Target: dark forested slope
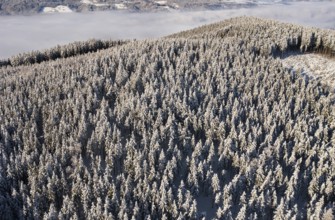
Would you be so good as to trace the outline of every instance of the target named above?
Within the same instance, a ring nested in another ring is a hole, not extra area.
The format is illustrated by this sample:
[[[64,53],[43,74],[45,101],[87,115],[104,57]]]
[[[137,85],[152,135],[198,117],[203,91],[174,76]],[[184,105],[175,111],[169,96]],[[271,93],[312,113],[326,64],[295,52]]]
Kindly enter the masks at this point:
[[[274,58],[271,48],[277,48],[277,42],[297,36],[299,49],[314,42],[312,36],[304,43],[305,38],[311,29],[252,18],[238,18],[158,40],[136,41],[92,53],[35,64],[16,66],[5,66],[0,69],[0,218],[5,219],[71,219],[197,219],[204,215],[208,219],[332,219],[335,199],[334,189],[335,179],[335,128],[334,95],[331,89],[317,80],[311,80],[283,67],[279,59]],[[320,36],[321,44],[334,48],[335,33],[317,29],[313,36]],[[250,35],[254,29],[258,33]]]

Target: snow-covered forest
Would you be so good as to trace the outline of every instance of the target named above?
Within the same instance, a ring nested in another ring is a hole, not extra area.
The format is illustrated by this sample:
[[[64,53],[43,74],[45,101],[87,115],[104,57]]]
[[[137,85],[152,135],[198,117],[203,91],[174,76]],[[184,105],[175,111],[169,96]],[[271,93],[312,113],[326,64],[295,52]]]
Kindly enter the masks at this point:
[[[333,57],[335,48],[335,31],[311,28],[248,17],[239,17],[155,40],[77,43],[40,52],[19,55],[1,62],[0,73],[0,219],[240,219],[334,219],[335,185],[335,102],[334,89],[319,79],[311,79],[283,65],[281,59],[289,54],[318,53],[326,57]],[[102,45],[106,47],[88,49],[86,53],[80,53],[82,45]],[[75,51],[79,53],[66,56],[60,51]],[[59,54],[55,58],[49,54]]]
[[[214,10],[226,8],[239,8],[254,7],[260,5],[267,4],[286,3],[284,4],[300,1],[298,0],[194,0],[190,1],[186,0],[136,0],[138,1],[130,0],[129,1],[123,0],[28,0],[0,0],[0,15],[11,15],[45,13],[60,12],[58,13],[76,12],[99,11],[124,10],[136,12],[161,11],[180,10],[201,10],[205,9],[210,10]],[[307,2],[315,2],[315,0],[304,0]],[[321,0],[320,4],[325,2]]]

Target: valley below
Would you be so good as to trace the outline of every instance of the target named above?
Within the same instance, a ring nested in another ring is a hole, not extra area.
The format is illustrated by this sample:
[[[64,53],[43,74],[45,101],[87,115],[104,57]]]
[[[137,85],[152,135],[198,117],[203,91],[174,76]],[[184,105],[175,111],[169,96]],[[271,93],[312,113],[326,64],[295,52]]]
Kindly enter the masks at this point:
[[[75,12],[67,13],[41,13],[25,16],[20,15],[4,16],[0,16],[0,23],[1,27],[0,32],[1,39],[0,44],[0,59],[4,59],[17,54],[27,52],[34,50],[41,50],[56,46],[70,43],[74,41],[84,41],[92,38],[106,40],[141,39],[150,39],[162,37],[170,34],[208,24],[230,18],[240,16],[252,16],[279,20],[285,22],[330,29],[335,29],[335,6],[333,2],[329,1],[297,2],[287,1],[283,2],[277,1],[253,1],[254,7],[246,7],[242,2],[240,6],[231,8],[223,8],[219,10],[186,10],[164,11],[153,12],[149,10],[144,13],[134,12],[123,10],[96,11],[94,12],[84,11],[80,13]],[[55,9],[48,8],[49,12]],[[61,10],[67,11],[66,7]],[[51,6],[54,8],[58,6]]]

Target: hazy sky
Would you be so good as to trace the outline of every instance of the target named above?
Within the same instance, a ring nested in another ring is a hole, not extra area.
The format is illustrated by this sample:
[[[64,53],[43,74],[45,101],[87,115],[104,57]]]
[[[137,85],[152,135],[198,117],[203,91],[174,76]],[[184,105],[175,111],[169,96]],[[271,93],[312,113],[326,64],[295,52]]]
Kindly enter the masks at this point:
[[[32,50],[45,49],[59,44],[63,44],[75,41],[86,40],[90,38],[111,39],[133,39],[154,38],[164,36],[172,33],[210,23],[232,17],[245,15],[276,19],[305,25],[329,28],[335,28],[335,2],[299,2],[301,3],[265,5],[252,8],[223,10],[217,11],[179,12],[159,13],[131,13],[111,11],[109,12],[77,13],[63,14],[44,14],[29,16],[4,16],[0,17],[0,58],[5,58],[18,53]]]

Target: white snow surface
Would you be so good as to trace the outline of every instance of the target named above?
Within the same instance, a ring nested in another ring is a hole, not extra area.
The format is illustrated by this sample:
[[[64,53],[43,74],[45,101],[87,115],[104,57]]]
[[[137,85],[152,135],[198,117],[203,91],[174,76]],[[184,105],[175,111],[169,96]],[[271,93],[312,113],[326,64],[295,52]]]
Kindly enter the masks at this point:
[[[99,3],[95,0],[90,1],[92,0],[81,0],[81,2],[85,4],[97,6],[97,7],[108,6],[108,4],[104,3]]]
[[[44,7],[42,11],[44,12],[42,13],[69,13],[73,12],[68,6],[62,5],[60,5],[53,8],[54,7]]]
[[[282,60],[284,67],[291,68],[297,72],[301,72],[304,75],[306,75],[311,78],[319,78],[324,83],[330,86],[335,89],[335,58],[330,58],[317,54],[301,54],[299,55],[292,55]]]
[[[177,9],[181,7],[176,3],[174,3],[173,2],[172,7]]]
[[[227,0],[226,2],[232,3],[243,4],[252,3],[252,1],[248,0]]]
[[[203,195],[201,195],[196,198],[197,204],[197,208],[198,212],[203,218],[200,219],[213,219],[215,216],[215,211],[216,209],[211,198]]]
[[[161,6],[165,6],[167,3],[167,1],[155,1],[156,4]]]
[[[89,0],[81,0],[82,3],[86,4],[90,4],[93,3]]]
[[[126,5],[122,3],[118,3],[120,4],[115,4],[115,7],[120,10],[124,10],[127,9]]]

